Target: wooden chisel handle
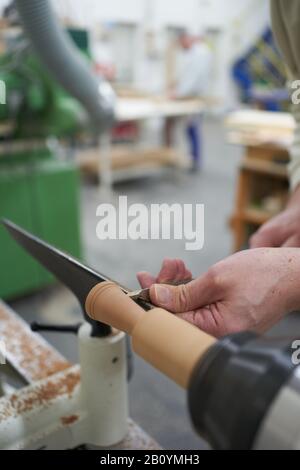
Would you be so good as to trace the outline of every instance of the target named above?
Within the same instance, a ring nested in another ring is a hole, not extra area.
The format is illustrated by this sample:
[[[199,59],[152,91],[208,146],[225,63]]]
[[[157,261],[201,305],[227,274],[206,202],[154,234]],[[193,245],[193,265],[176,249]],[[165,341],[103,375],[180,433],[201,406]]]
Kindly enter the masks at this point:
[[[115,284],[111,282],[104,282],[95,286],[90,292],[86,301],[86,311],[91,318],[107,324],[132,336],[133,350],[140,356],[182,387],[187,388],[192,373],[196,365],[209,348],[215,343],[216,339],[169,312],[160,308],[155,308],[146,312],[130,298]]]

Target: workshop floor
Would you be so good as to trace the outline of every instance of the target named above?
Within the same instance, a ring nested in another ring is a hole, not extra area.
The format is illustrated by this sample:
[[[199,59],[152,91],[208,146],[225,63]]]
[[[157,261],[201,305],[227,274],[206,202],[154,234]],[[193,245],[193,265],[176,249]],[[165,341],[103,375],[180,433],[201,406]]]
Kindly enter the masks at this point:
[[[96,237],[96,206],[102,202],[111,202],[101,200],[96,186],[85,183],[82,192],[82,232],[87,262],[101,272],[132,289],[137,288],[135,273],[140,270],[148,270],[156,274],[164,257],[182,257],[195,277],[203,272],[211,265],[229,254],[231,249],[231,236],[227,222],[233,206],[235,177],[238,162],[241,155],[240,149],[226,145],[221,123],[216,118],[207,118],[204,123],[205,142],[203,171],[196,173],[186,173],[176,174],[170,172],[161,176],[117,185],[112,199],[116,202],[119,195],[127,195],[129,203],[138,202],[148,205],[152,203],[196,202],[205,204],[205,248],[198,252],[186,252],[182,241],[99,241]],[[139,424],[166,449],[190,449],[205,448],[205,444],[198,439],[192,430],[187,413],[185,393],[172,383],[141,360],[136,358],[134,375],[130,384],[130,410],[132,418]],[[66,289],[57,286],[13,303],[14,309],[29,321],[38,318],[42,321],[55,322],[76,322],[80,316],[80,311],[74,298]],[[48,334],[44,336],[72,361],[77,361],[77,349],[75,337],[61,334]]]

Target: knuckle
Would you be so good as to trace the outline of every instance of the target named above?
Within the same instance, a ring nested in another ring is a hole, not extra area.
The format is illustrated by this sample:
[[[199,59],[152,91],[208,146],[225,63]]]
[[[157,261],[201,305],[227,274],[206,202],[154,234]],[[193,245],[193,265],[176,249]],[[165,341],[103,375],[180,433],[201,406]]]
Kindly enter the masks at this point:
[[[218,265],[217,265],[210,267],[208,271],[207,272],[207,276],[208,282],[212,289],[215,289],[221,286],[221,280],[220,269]]]
[[[178,311],[187,311],[190,303],[190,291],[188,287],[188,286],[183,284],[183,285],[178,286],[175,291],[176,292],[175,299],[175,309]]]

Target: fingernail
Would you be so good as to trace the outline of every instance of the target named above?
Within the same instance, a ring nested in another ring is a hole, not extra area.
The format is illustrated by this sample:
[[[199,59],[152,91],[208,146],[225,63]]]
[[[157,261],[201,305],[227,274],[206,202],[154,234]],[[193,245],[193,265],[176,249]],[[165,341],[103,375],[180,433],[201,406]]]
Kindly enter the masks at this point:
[[[156,302],[160,304],[161,305],[168,305],[169,302],[171,298],[171,294],[170,290],[166,287],[158,285],[156,285],[154,286],[155,296]]]

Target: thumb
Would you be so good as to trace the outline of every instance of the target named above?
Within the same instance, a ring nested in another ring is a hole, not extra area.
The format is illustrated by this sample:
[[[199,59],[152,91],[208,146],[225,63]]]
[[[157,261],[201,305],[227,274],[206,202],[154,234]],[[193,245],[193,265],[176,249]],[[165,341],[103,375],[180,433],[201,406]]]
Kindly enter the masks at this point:
[[[178,286],[172,286],[161,284],[155,284],[150,287],[150,296],[152,303],[175,313],[180,313],[190,311],[209,304],[216,301],[219,293],[215,282],[215,278],[209,271],[206,274],[194,280],[187,284],[183,284]]]

